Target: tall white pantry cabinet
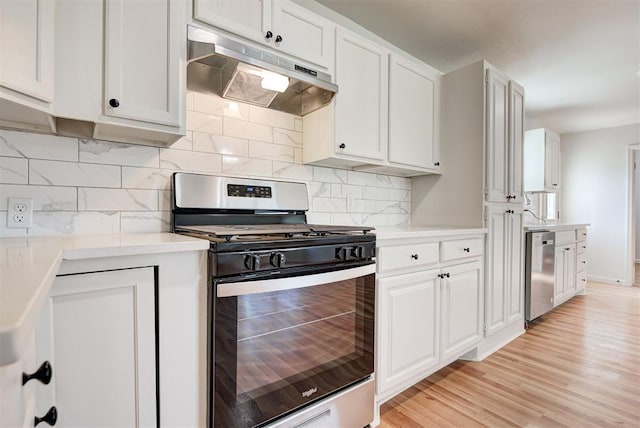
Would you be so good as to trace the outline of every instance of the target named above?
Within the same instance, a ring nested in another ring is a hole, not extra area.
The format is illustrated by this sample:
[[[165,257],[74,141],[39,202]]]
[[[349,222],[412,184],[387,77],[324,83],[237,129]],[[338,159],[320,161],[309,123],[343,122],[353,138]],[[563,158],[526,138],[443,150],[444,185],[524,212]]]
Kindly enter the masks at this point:
[[[480,61],[442,76],[441,157],[443,164],[441,177],[426,176],[413,178],[412,197],[412,224],[447,224],[457,226],[483,226],[488,229],[485,244],[484,338],[476,350],[466,356],[471,359],[481,359],[524,332],[523,230],[523,182],[522,165],[524,129],[524,89],[485,61]]]

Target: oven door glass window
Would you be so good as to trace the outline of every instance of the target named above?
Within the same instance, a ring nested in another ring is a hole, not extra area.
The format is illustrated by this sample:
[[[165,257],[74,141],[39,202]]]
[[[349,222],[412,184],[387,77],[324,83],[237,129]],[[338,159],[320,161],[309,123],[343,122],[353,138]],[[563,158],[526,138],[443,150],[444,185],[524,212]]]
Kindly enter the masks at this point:
[[[219,297],[214,300],[215,366],[214,422],[216,426],[255,426],[260,425],[367,377],[373,372],[374,311],[375,281],[373,273],[362,276],[309,286],[278,291],[268,291],[229,297]]]

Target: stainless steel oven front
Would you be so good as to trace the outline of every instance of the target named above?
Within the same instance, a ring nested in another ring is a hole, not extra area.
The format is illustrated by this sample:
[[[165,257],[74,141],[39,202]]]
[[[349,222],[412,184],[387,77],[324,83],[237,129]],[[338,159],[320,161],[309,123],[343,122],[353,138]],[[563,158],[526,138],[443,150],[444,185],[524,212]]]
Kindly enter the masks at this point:
[[[366,381],[372,401],[362,409],[331,413],[329,408],[319,410],[319,416],[310,415],[305,421],[320,417],[333,418],[332,426],[365,426],[371,422],[373,413],[373,392],[374,346],[375,262],[371,260],[348,266],[321,267],[280,276],[271,274],[252,278],[240,277],[211,278],[209,298],[210,318],[209,352],[210,366],[210,420],[215,427],[252,427],[268,425],[289,415],[296,415],[306,406],[313,408],[324,399]]]

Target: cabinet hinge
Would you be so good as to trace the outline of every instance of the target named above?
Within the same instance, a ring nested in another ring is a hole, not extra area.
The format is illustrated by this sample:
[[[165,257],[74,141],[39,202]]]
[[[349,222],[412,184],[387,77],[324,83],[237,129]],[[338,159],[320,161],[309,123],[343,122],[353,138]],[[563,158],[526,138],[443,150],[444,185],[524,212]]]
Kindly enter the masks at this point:
[[[487,328],[486,324],[483,324],[483,332],[486,336]]]
[[[490,70],[486,70],[485,77],[485,82],[489,82],[490,80]]]

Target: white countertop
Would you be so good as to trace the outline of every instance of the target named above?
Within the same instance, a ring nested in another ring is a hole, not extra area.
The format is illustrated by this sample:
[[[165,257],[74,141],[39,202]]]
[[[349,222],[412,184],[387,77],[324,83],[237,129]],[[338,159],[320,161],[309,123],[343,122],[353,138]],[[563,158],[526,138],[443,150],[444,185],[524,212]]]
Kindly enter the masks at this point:
[[[0,238],[0,365],[6,364],[16,361],[19,356],[21,339],[33,330],[36,317],[46,297],[63,260],[75,260],[121,256],[127,256],[205,250],[209,248],[209,241],[168,233],[149,233],[143,234],[87,235],[75,235],[48,237]]]
[[[410,226],[384,226],[375,228],[375,232],[377,239],[399,239],[412,237],[419,238],[447,236],[479,234],[484,234],[488,232],[488,229],[475,227],[447,226],[440,225],[428,226],[408,225]]]
[[[582,228],[590,226],[590,223],[561,223],[549,224],[538,223],[534,224],[524,224],[524,228],[525,232],[530,231],[538,230],[561,231]]]

